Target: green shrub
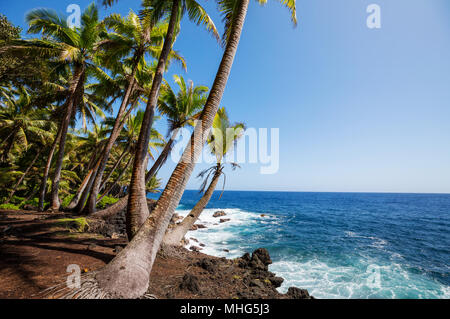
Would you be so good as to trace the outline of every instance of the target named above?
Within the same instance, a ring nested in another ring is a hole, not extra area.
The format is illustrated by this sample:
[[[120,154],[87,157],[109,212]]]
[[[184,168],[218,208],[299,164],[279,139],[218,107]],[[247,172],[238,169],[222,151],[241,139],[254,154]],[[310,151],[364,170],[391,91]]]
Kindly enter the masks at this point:
[[[22,208],[26,205],[29,205],[34,207],[38,207],[39,201],[39,199],[38,198],[34,198],[32,199],[28,199],[30,200],[20,202],[20,204],[18,204],[20,208]]]
[[[60,227],[64,227],[75,230],[77,232],[84,232],[88,227],[89,226],[87,221],[86,218],[79,218],[73,219],[67,218],[65,219],[61,219],[57,220],[55,224]]]
[[[70,203],[75,195],[69,195],[65,197],[64,198],[61,203],[62,208],[63,207],[67,207]]]
[[[10,201],[10,203],[17,205],[20,205],[25,199],[24,197],[14,196],[13,196]]]
[[[20,209],[19,206],[15,205],[11,203],[7,204],[0,204],[0,210],[18,210]]]
[[[114,197],[108,196],[104,196],[101,201],[97,203],[97,208],[102,209],[103,209],[112,205],[116,203],[120,199],[118,199]]]

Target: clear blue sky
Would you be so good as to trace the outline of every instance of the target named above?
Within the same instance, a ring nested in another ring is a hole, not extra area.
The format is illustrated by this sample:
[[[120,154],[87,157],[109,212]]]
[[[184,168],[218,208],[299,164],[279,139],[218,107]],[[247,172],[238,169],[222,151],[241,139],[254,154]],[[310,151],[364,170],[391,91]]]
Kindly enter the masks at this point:
[[[223,101],[233,121],[246,121],[247,127],[264,128],[280,128],[280,170],[275,175],[260,175],[258,164],[245,164],[240,171],[228,172],[227,189],[246,190],[412,192],[450,192],[450,2],[446,0],[305,0],[298,2],[299,26],[294,29],[291,25],[288,12],[274,0],[263,8],[252,1],[236,59]],[[190,23],[184,20],[181,34],[175,45],[187,60],[189,70],[186,75],[178,66],[172,67],[168,76],[179,73],[199,84],[211,86],[222,52],[212,37]],[[7,15],[15,24],[23,26],[25,12],[34,7],[50,7],[62,11],[73,2],[85,8],[91,1],[59,0],[19,1],[0,0],[2,4],[0,12]],[[372,31],[366,27],[366,6],[374,2],[381,6],[382,29]],[[129,8],[138,11],[140,0],[122,1],[107,12],[128,13]],[[214,1],[201,1],[212,15],[217,25],[222,28]],[[160,177],[167,178],[175,164],[170,164],[162,170]],[[193,175],[187,188],[197,188],[200,182]],[[167,126],[161,122],[158,127],[162,129]],[[199,165],[196,172],[206,166]]]

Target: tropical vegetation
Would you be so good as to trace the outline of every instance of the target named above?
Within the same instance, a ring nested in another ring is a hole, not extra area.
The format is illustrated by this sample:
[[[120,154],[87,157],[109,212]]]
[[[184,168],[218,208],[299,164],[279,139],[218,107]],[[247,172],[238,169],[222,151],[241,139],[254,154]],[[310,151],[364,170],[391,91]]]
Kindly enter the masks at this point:
[[[221,38],[211,17],[197,0],[143,0],[140,10],[124,16],[113,14],[101,19],[101,10],[94,2],[82,12],[80,27],[69,26],[65,17],[50,9],[34,9],[26,15],[28,37],[22,36],[22,30],[10,23],[5,16],[0,17],[0,209],[23,209],[64,213],[92,218],[105,218],[126,209],[128,244],[113,260],[100,270],[89,272],[83,276],[80,288],[72,289],[58,287],[48,293],[57,293],[56,297],[85,298],[138,298],[146,295],[153,263],[203,147],[207,145],[216,159],[215,165],[201,172],[203,196],[194,210],[190,220],[183,221],[180,234],[165,242],[177,245],[190,225],[196,220],[208,203],[219,180],[224,174],[224,157],[240,137],[244,128],[243,123],[231,124],[226,110],[220,106],[240,40],[250,0],[215,0],[223,21],[223,34]],[[169,79],[163,78],[173,62],[179,63],[186,70],[188,62],[175,47],[175,40],[180,36],[183,17],[211,34],[224,49],[212,87],[196,85],[179,74]],[[192,135],[169,179],[165,182],[156,176],[167,160],[178,133],[181,128],[189,128]],[[160,185],[166,185],[150,211],[147,200],[147,192],[159,192]],[[291,11],[291,20],[296,23],[296,0],[278,0]],[[158,121],[168,121],[168,132],[159,133],[154,125]],[[103,5],[112,6],[116,1],[104,0]],[[262,5],[268,0],[256,0]]]

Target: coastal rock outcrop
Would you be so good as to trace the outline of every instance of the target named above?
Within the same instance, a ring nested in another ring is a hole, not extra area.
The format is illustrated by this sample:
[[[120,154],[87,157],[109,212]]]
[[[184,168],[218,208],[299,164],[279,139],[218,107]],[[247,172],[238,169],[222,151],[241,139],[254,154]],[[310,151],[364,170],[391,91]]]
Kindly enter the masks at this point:
[[[216,211],[213,215],[213,217],[217,218],[218,217],[226,216],[226,213],[223,211]]]
[[[309,295],[308,291],[306,289],[302,289],[295,287],[290,287],[289,289],[288,287],[288,291],[286,294],[289,298],[290,299],[313,299],[313,297]]]
[[[205,225],[201,224],[194,224],[191,228],[190,230],[193,231],[195,230],[207,228]]]

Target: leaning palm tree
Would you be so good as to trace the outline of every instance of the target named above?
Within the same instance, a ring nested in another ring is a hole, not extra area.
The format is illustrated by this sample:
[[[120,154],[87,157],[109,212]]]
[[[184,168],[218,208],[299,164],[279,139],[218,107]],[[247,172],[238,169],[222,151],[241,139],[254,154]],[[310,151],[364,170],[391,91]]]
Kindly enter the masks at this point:
[[[83,160],[84,164],[79,164],[85,168],[81,174],[81,175],[86,174],[84,178],[78,189],[72,198],[68,206],[63,208],[70,210],[75,208],[78,204],[85,189],[92,174],[93,173],[98,162],[99,155],[102,149],[104,148],[106,140],[105,137],[107,128],[103,125],[98,125],[94,123],[91,128],[86,135],[82,135],[78,137],[79,141],[77,148],[77,155],[80,157],[86,157]]]
[[[203,195],[188,215],[178,224],[174,227],[168,229],[163,241],[167,245],[179,245],[186,234],[196,222],[206,206],[209,202],[215,190],[221,176],[224,176],[224,180],[223,187],[225,187],[225,178],[223,158],[232,150],[232,147],[243,134],[245,127],[243,123],[231,124],[225,108],[220,108],[216,115],[212,127],[212,134],[208,141],[208,145],[212,154],[216,157],[216,164],[200,172],[198,177],[203,179],[200,190]],[[235,163],[231,163],[232,170],[240,166]]]
[[[80,28],[70,28],[66,21],[65,17],[59,16],[55,11],[47,9],[37,9],[33,10],[27,14],[26,19],[29,25],[28,33],[42,33],[46,38],[46,40],[24,40],[17,43],[16,50],[17,46],[25,50],[33,50],[47,54],[51,54],[62,63],[69,63],[71,67],[72,71],[66,99],[64,106],[64,115],[60,125],[59,144],[58,154],[52,184],[52,191],[51,206],[52,210],[58,210],[60,206],[58,194],[64,155],[64,149],[67,137],[68,128],[73,117],[75,107],[82,99],[84,85],[90,73],[99,68],[93,61],[95,60],[95,53],[96,45],[100,40],[105,30],[103,24],[99,22],[98,10],[95,4],[90,4],[83,13],[81,18],[82,24]]]
[[[208,89],[206,86],[195,86],[191,80],[186,83],[183,77],[175,75],[174,80],[180,89],[176,94],[169,84],[163,85],[158,103],[158,109],[161,115],[167,118],[169,128],[167,135],[169,138],[164,148],[145,176],[145,182],[147,185],[151,178],[155,176],[159,170],[166,161],[169,155],[178,132],[178,130],[188,125],[194,125],[194,120],[198,118],[203,107],[206,101]],[[91,214],[91,217],[101,218],[105,218],[118,213],[126,207],[128,200],[128,196],[124,196],[115,204],[101,211]],[[132,225],[136,225],[140,223],[138,221],[139,215],[129,215],[128,218],[129,231],[134,231]]]
[[[147,7],[152,7],[154,11],[164,12],[158,8],[163,8],[167,11],[163,13],[169,17],[169,23],[161,53],[159,58],[147,103],[142,127],[134,160],[132,178],[130,182],[130,194],[127,208],[130,215],[138,216],[139,223],[142,223],[148,217],[149,213],[147,204],[145,182],[146,156],[155,110],[159,95],[160,88],[163,81],[163,75],[166,68],[166,63],[174,41],[175,29],[179,24],[184,13],[187,13],[190,20],[198,24],[203,24],[207,30],[211,32],[219,39],[219,36],[212,20],[206,12],[198,2],[194,0],[174,0],[170,1],[152,0],[145,0],[143,4]]]
[[[141,18],[132,11],[124,18],[117,14],[111,15],[104,20],[107,27],[113,30],[106,39],[100,43],[99,48],[107,52],[101,57],[105,65],[116,67],[118,62],[122,57],[130,56],[129,62],[130,66],[130,73],[127,79],[127,85],[114,123],[112,132],[103,152],[100,164],[95,174],[91,192],[88,201],[86,209],[88,213],[94,213],[96,208],[96,204],[102,181],[104,171],[108,161],[111,150],[123,126],[126,110],[133,93],[136,88],[136,77],[139,67],[147,53],[154,56],[159,53],[163,37],[161,31],[168,28],[168,24],[157,24],[158,14],[155,14],[155,10],[147,10],[145,15]],[[167,59],[181,58],[170,48]],[[184,59],[181,60],[184,65]]]
[[[249,4],[249,0],[218,0],[219,7],[224,15],[226,28],[226,47],[208,98],[200,118],[202,125],[196,125],[190,141],[151,214],[127,246],[113,260],[100,270],[86,274],[82,279],[80,288],[70,289],[68,293],[66,289],[58,287],[48,292],[49,296],[55,293],[59,296],[74,298],[137,298],[143,296],[147,291],[153,264],[167,228],[174,212],[179,203],[184,190],[207,138],[207,134],[212,124],[222,98],[238,46]],[[295,0],[282,0],[282,2],[290,8],[293,13],[292,17],[295,23]]]
[[[179,130],[187,125],[194,125],[194,119],[200,115],[200,111],[204,105],[206,101],[208,89],[206,86],[194,86],[194,82],[190,81],[186,82],[182,76],[174,75],[174,81],[179,87],[178,94],[173,91],[169,84],[163,86],[158,103],[158,109],[162,116],[166,116],[169,124],[168,134],[169,139],[157,160],[155,162],[150,170],[145,177],[146,182],[155,175],[168,158],[175,139]],[[133,236],[143,222],[143,216],[139,210],[127,210],[127,230],[129,238]]]

